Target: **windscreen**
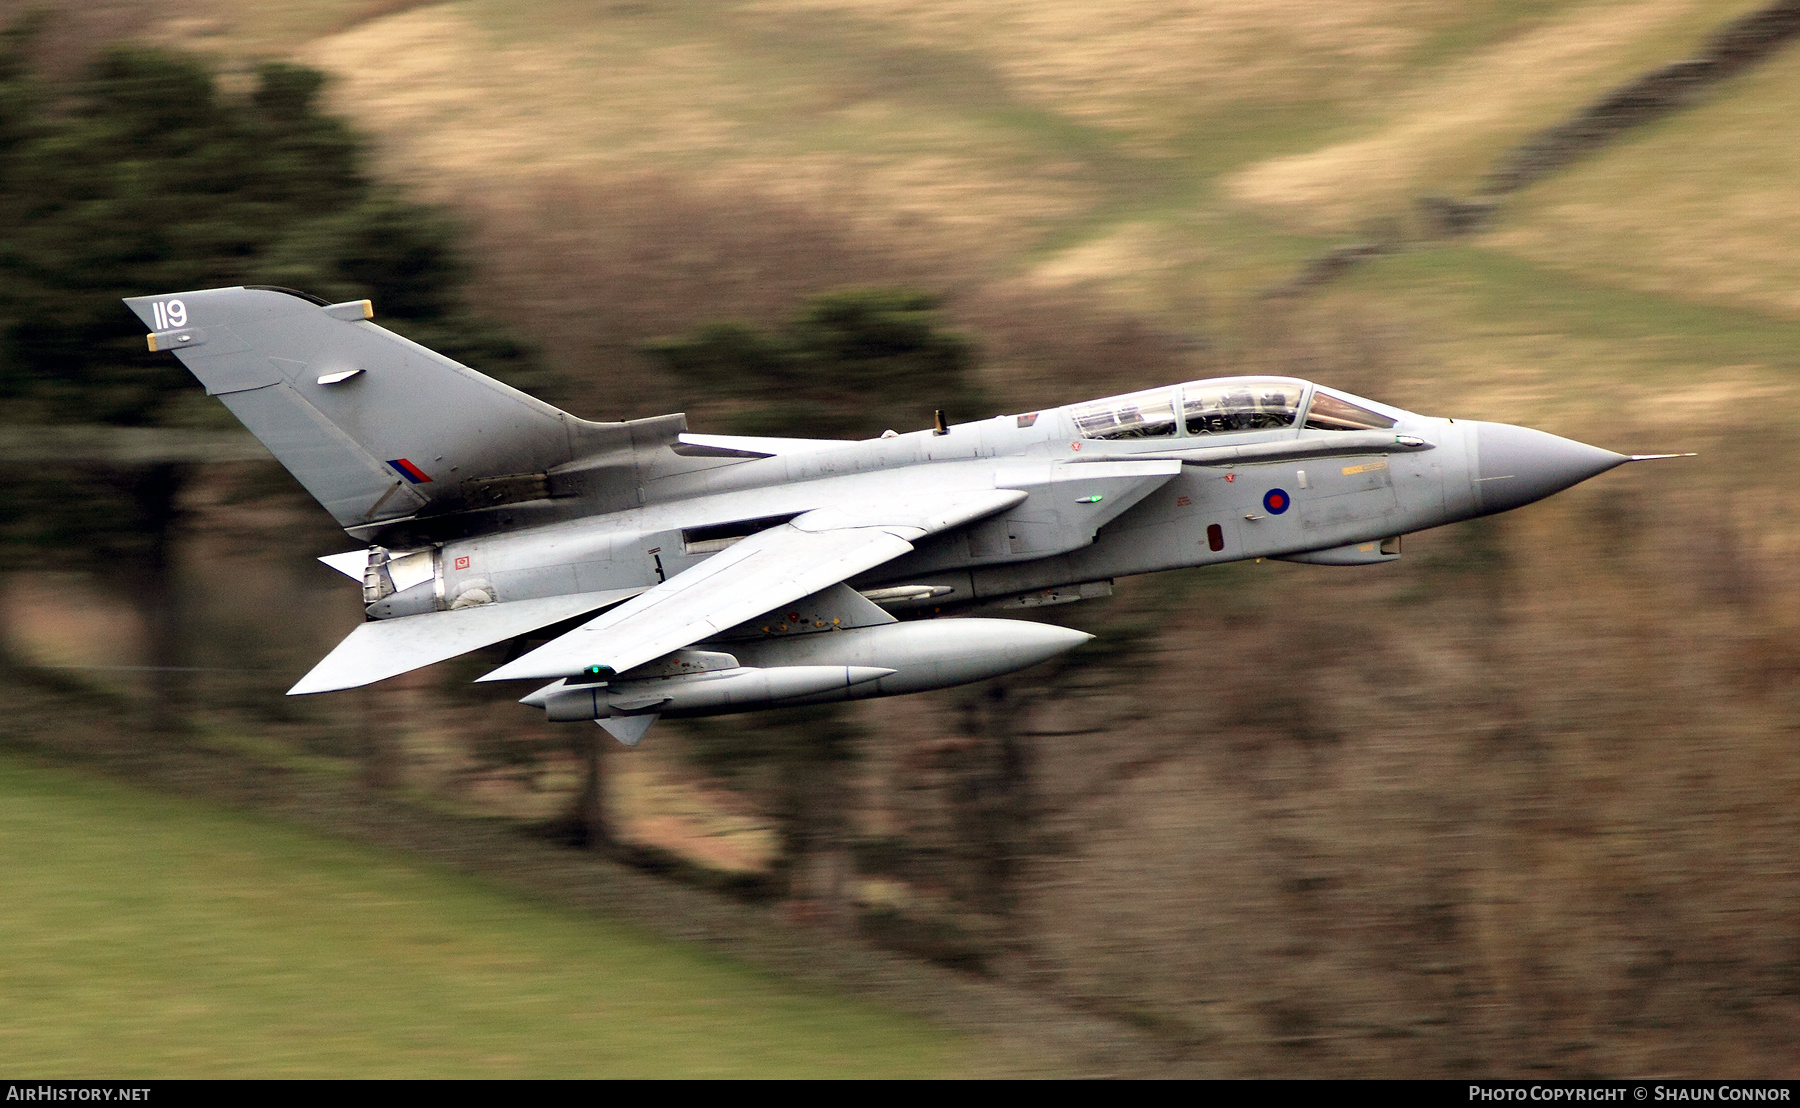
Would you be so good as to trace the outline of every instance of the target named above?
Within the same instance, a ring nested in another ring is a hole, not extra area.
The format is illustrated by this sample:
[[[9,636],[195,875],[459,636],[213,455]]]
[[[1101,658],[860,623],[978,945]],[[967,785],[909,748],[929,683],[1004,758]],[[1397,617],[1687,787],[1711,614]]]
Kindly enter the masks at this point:
[[[1288,427],[1294,424],[1305,385],[1300,381],[1278,378],[1237,378],[1186,383],[1182,388],[1184,418],[1188,435],[1202,435]]]
[[[1331,430],[1372,430],[1393,428],[1397,420],[1369,410],[1322,390],[1315,390],[1305,423],[1305,428]]]

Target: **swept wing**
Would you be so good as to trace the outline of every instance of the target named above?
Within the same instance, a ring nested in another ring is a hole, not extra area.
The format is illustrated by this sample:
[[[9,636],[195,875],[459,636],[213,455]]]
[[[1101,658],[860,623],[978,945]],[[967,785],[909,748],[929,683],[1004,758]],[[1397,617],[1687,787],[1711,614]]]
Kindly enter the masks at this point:
[[[582,615],[641,593],[641,588],[523,600],[374,621],[360,625],[288,692],[293,695],[357,688]]]
[[[1007,509],[1027,499],[1026,491],[989,488],[888,505],[821,508],[742,540],[704,562],[481,678],[485,681],[571,677],[587,671],[620,673],[816,592],[913,550],[912,541]]]

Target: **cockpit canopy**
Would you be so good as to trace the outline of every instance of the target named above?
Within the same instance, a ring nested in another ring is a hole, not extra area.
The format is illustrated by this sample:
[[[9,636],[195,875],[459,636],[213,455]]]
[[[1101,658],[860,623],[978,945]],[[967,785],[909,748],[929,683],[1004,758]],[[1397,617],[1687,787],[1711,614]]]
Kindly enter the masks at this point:
[[[1281,377],[1237,377],[1198,381],[1088,402],[1068,409],[1082,438],[1115,440],[1183,436],[1198,436],[1292,427],[1300,417],[1309,388],[1308,382]],[[1305,411],[1304,427],[1321,430],[1365,430],[1392,428],[1396,421],[1325,390],[1313,387]]]

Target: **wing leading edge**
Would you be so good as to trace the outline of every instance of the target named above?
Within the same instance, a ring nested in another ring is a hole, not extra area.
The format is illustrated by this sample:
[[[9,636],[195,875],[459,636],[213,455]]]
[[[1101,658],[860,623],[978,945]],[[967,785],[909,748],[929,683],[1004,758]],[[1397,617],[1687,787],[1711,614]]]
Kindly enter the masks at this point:
[[[621,673],[844,580],[913,550],[911,541],[1006,510],[1027,498],[1025,491],[987,489],[886,506],[822,508],[746,538],[704,562],[483,677],[479,681],[569,678],[591,670]]]
[[[588,613],[643,592],[639,588],[515,601],[376,621],[361,624],[289,691],[289,696],[357,688]]]

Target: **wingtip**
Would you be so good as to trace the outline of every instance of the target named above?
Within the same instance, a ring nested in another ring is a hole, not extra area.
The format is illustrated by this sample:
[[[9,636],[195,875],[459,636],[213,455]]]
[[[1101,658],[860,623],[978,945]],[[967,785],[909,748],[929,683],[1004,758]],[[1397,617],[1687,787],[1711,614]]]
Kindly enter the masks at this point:
[[[577,676],[571,672],[549,672],[547,667],[537,666],[523,666],[519,664],[527,659],[521,658],[489,672],[475,679],[475,683],[484,683],[520,680],[555,680]]]
[[[340,671],[335,678],[327,668],[329,656],[287,691],[287,696],[301,696],[340,691],[366,687],[381,679],[383,675],[371,677],[364,673],[347,680]]]

